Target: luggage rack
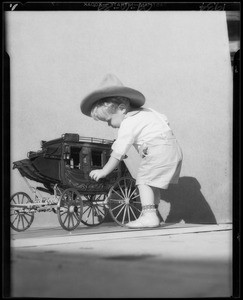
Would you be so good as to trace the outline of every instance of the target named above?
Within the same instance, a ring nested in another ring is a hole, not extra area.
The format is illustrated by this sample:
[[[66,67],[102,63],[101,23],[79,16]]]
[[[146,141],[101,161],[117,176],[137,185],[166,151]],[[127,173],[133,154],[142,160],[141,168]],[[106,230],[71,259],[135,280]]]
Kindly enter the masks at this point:
[[[102,139],[91,137],[79,137],[79,141],[82,142],[96,143],[103,144],[111,144],[115,141],[114,140]]]

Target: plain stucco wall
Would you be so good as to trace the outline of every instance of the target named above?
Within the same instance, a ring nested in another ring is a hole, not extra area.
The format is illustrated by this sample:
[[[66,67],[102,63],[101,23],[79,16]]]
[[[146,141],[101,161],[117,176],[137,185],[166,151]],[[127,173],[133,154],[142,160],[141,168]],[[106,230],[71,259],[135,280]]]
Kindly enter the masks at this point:
[[[232,78],[225,11],[196,11],[118,12],[56,11],[48,12],[35,11],[25,12],[15,11],[6,13],[7,41],[7,51],[10,56],[11,66],[11,162],[26,158],[27,151],[40,149],[40,141],[54,139],[66,132],[78,133],[84,136],[92,136],[112,139],[116,137],[116,131],[81,114],[79,107],[81,98],[99,85],[105,74],[114,73],[126,85],[141,91],[147,98],[146,106],[154,108],[167,115],[184,153],[184,160],[179,185],[162,194],[162,211],[165,204],[171,211],[168,217],[171,221],[208,222],[215,220],[219,223],[232,221],[231,209],[232,201]],[[26,186],[15,169],[12,174],[12,185],[11,192],[26,191]]]

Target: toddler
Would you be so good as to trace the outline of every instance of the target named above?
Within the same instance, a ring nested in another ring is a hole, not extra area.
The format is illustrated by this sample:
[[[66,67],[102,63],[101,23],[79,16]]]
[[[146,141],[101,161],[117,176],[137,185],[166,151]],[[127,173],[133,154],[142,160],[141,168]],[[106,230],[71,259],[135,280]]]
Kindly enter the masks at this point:
[[[118,78],[113,75],[107,75],[103,81],[101,86],[82,100],[81,105],[81,110],[84,114],[93,118],[93,119],[107,122],[110,127],[118,128],[118,136],[112,146],[112,152],[110,157],[103,169],[90,171],[90,177],[97,181],[101,178],[105,177],[114,170],[125,156],[132,144],[139,153],[142,158],[138,171],[136,181],[139,191],[142,207],[142,212],[138,219],[130,222],[125,225],[129,228],[151,228],[160,226],[160,221],[157,210],[160,200],[160,189],[167,189],[169,184],[178,182],[182,161],[182,151],[169,125],[167,118],[163,115],[150,108],[144,108],[145,98],[139,91],[122,85]]]

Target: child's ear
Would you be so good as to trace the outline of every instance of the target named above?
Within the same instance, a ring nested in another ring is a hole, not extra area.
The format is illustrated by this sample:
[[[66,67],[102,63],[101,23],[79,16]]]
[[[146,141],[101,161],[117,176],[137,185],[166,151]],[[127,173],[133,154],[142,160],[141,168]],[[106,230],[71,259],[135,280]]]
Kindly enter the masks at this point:
[[[122,103],[118,106],[119,108],[122,112],[126,112],[126,108],[125,104]]]

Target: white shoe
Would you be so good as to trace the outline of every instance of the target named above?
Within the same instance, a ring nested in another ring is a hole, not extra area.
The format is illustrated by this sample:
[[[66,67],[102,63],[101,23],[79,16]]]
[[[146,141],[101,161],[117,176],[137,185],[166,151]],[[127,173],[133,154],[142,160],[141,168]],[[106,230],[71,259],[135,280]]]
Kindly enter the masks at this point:
[[[148,212],[143,212],[138,219],[130,222],[126,224],[126,227],[131,228],[152,228],[159,227],[160,225],[160,220],[156,213],[154,212],[150,212],[146,211]]]

